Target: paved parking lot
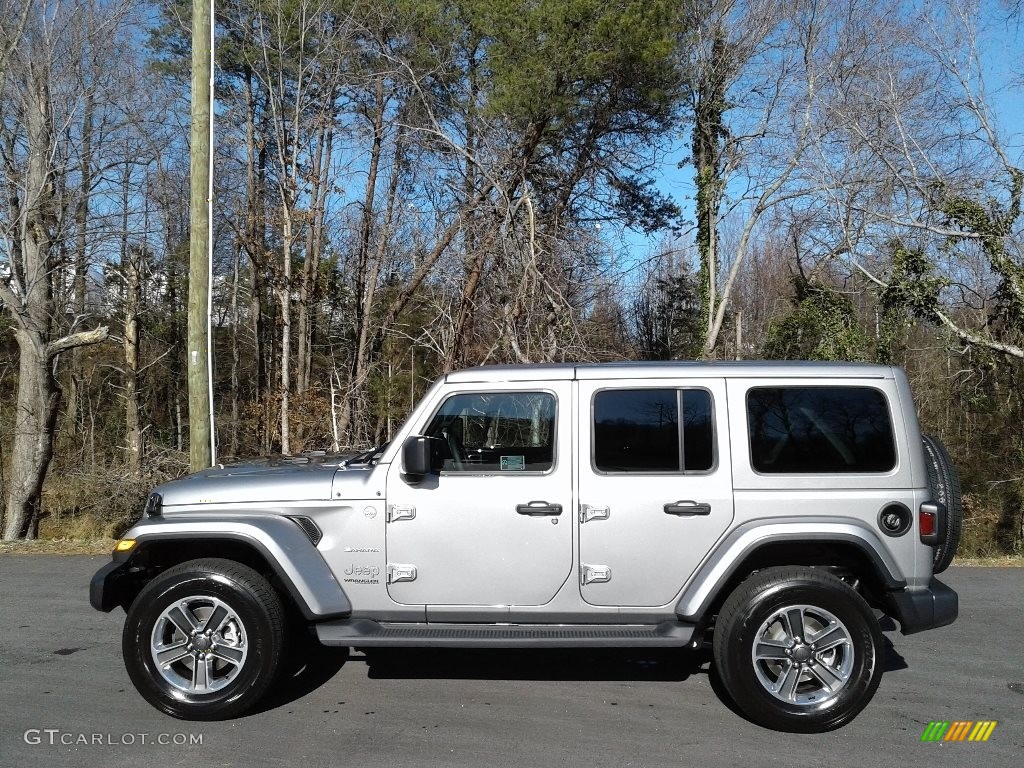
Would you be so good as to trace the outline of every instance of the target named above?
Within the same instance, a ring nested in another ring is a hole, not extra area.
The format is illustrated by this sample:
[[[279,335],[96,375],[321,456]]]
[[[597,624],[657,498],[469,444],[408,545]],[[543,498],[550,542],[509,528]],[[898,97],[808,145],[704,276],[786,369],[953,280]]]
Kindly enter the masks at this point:
[[[294,677],[262,711],[228,723],[192,723],[174,720],[153,710],[131,687],[120,658],[121,611],[106,615],[92,611],[87,600],[87,579],[107,558],[80,556],[0,556],[0,766],[228,766],[491,766],[801,766],[1018,766],[1024,755],[1024,569],[952,569],[943,578],[961,593],[961,617],[953,626],[907,638],[892,630],[886,673],[874,701],[849,727],[824,735],[789,735],[763,730],[736,715],[721,698],[706,655],[667,651],[411,651],[344,655],[330,652],[310,665],[293,658]],[[929,720],[999,720],[989,743],[920,743],[920,735]]]

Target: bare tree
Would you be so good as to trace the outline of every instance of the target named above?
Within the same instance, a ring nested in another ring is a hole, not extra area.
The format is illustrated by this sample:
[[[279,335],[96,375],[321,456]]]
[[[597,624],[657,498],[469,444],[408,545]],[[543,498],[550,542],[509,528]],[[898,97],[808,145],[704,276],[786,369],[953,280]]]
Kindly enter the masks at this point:
[[[292,369],[294,262],[303,256],[312,262],[302,268],[301,295],[306,305],[316,273],[325,206],[326,174],[329,168],[334,121],[338,110],[337,102],[340,47],[348,30],[346,20],[332,13],[332,7],[323,0],[302,0],[297,5],[273,4],[253,16],[255,47],[249,66],[260,82],[265,95],[274,167],[273,182],[278,199],[278,219],[281,255],[273,267],[273,289],[278,302],[279,344],[279,423],[281,451],[291,453],[290,401],[294,386]],[[309,332],[308,307],[300,313],[301,327],[299,380],[305,386]],[[311,195],[309,204],[314,213],[309,243],[314,249],[313,253],[301,253],[302,232],[310,217],[304,206],[307,194]],[[303,139],[310,134],[319,138],[311,152]],[[312,189],[307,190],[307,162],[313,166]]]
[[[1024,174],[1006,149],[985,90],[985,69],[976,31],[977,8],[970,3],[932,3],[908,21],[885,14],[863,29],[861,40],[828,87],[832,94],[827,118],[836,129],[815,149],[827,215],[811,233],[820,240],[832,239],[832,255],[841,255],[894,302],[898,295],[906,309],[943,327],[957,343],[981,347],[1024,360],[1021,323],[1024,318],[1024,262],[1012,236],[1020,221]],[[895,254],[918,253],[913,264]]]
[[[8,61],[1,97],[11,106],[10,117],[0,123],[0,148],[8,205],[2,225],[4,265],[0,283],[0,299],[14,327],[20,357],[16,422],[6,497],[3,535],[6,540],[35,535],[39,519],[41,487],[51,460],[61,389],[55,374],[61,353],[106,339],[107,327],[62,332],[54,296],[54,282],[62,266],[58,253],[70,201],[62,196],[65,153],[59,143],[75,103],[66,101],[78,86],[66,63],[79,61],[84,39],[114,34],[125,8],[41,6],[28,16],[20,39],[6,42]]]
[[[705,330],[702,357],[714,356],[739,276],[761,218],[784,202],[806,196],[814,191],[798,173],[813,136],[820,73],[830,65],[834,52],[825,29],[842,34],[843,10],[840,2],[801,2],[785,5],[769,2],[724,2],[688,7],[693,19],[691,36],[683,38],[689,82],[689,109],[693,123],[692,149],[697,191],[697,238]],[[718,236],[720,224],[729,218],[740,232],[731,249],[724,251]],[[720,272],[724,264],[728,268],[723,281]]]

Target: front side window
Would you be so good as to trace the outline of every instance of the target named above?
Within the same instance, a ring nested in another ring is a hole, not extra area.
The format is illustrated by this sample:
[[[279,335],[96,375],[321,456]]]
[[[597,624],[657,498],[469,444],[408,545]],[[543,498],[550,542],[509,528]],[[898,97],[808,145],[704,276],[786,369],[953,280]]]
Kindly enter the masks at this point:
[[[556,405],[553,394],[540,392],[459,393],[446,399],[432,419],[424,434],[437,440],[443,461],[442,470],[446,472],[484,472],[511,473],[529,471],[547,471],[553,467]]]
[[[867,473],[888,472],[896,466],[896,453],[889,411],[884,394],[872,387],[761,387],[751,389],[747,395],[747,413],[752,465],[756,472],[771,473]]]
[[[652,473],[692,471],[701,472],[712,468],[714,461],[711,396],[705,389],[667,389],[604,390],[595,395],[593,408],[594,466],[598,471]]]

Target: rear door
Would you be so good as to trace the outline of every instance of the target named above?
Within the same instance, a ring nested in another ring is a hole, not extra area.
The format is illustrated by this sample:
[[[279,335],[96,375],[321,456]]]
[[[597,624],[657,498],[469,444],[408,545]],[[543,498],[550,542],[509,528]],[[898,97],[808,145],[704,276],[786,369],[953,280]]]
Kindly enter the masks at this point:
[[[584,600],[592,605],[658,606],[670,603],[717,539],[726,531],[734,517],[726,392],[724,379],[667,379],[640,386],[636,382],[581,380],[579,394],[581,409],[578,452],[580,459],[580,556],[581,590]]]

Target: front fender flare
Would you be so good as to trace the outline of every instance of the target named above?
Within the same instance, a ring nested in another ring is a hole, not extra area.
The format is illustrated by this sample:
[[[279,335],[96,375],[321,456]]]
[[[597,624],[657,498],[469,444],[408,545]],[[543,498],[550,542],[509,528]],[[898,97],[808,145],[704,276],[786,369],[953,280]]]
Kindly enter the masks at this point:
[[[675,608],[676,615],[683,621],[695,622],[702,619],[722,589],[744,561],[760,547],[777,542],[833,542],[851,544],[865,554],[888,589],[897,591],[907,586],[902,572],[877,534],[858,520],[814,517],[796,518],[775,518],[754,520],[741,524],[728,533],[702,563],[684,588]]]
[[[344,590],[318,550],[295,522],[281,515],[265,514],[250,514],[213,517],[190,514],[177,519],[170,515],[142,520],[122,536],[126,539],[135,539],[137,543],[131,555],[142,552],[152,543],[193,540],[212,541],[227,540],[239,542],[255,549],[267,562],[306,618],[317,621],[347,616],[352,612],[352,606]]]

